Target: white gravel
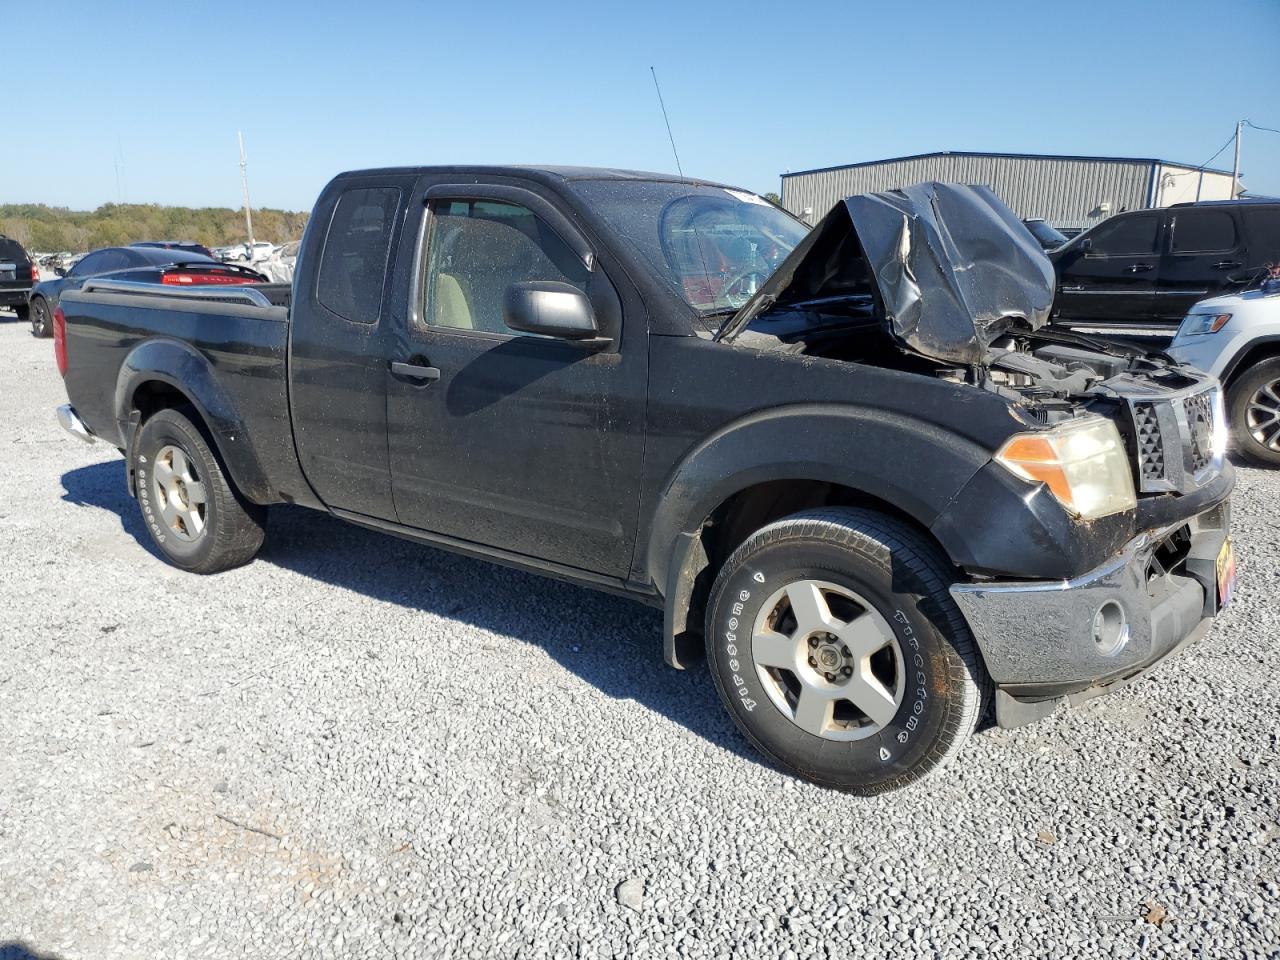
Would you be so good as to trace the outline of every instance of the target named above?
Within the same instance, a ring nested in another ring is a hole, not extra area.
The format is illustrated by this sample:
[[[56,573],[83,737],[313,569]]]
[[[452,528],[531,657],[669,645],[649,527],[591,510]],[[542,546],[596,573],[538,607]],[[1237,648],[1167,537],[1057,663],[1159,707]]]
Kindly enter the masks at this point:
[[[1234,512],[1242,579],[1237,603],[1203,642],[1130,689],[1019,731],[980,734],[947,771],[909,792],[863,800],[809,786],[760,764],[729,724],[704,670],[670,672],[660,661],[660,614],[638,605],[384,537],[300,509],[273,511],[265,552],[251,566],[206,579],[177,572],[150,552],[115,451],[65,438],[51,413],[64,396],[48,343],[0,314],[0,555],[4,556],[0,717],[0,960],[29,957],[497,957],[1280,957],[1280,633],[1277,519],[1280,473],[1242,468]]]

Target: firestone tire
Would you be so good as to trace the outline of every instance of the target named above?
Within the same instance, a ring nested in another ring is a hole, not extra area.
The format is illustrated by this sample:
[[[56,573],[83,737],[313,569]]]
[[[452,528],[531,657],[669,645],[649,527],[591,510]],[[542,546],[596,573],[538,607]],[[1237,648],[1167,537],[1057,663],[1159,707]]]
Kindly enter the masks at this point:
[[[741,545],[720,570],[709,599],[706,628],[708,663],[719,694],[740,730],[769,759],[808,780],[862,795],[884,793],[918,781],[958,753],[981,717],[990,684],[969,629],[947,588],[954,578],[936,547],[906,525],[867,509],[826,508],[796,514],[765,526]]]
[[[161,409],[142,424],[133,452],[137,497],[143,520],[153,543],[170,564],[193,573],[210,574],[243,565],[253,558],[265,540],[266,508],[245,501],[229,482],[218,459],[193,421],[194,410]]]
[[[1230,388],[1227,399],[1229,427],[1231,438],[1240,454],[1259,465],[1280,468],[1280,356],[1259,362],[1237,378]]]

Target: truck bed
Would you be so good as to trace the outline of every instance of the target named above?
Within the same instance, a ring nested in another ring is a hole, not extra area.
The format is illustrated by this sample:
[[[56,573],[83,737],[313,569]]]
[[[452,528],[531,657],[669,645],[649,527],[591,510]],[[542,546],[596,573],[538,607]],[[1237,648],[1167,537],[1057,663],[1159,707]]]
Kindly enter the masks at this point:
[[[117,281],[89,281],[82,290],[67,292],[60,300],[65,319],[67,366],[65,382],[69,398],[92,433],[123,450],[128,444],[129,421],[119,404],[146,380],[146,390],[178,389],[202,380],[200,413],[214,432],[217,445],[227,460],[245,459],[262,464],[267,476],[259,488],[242,492],[261,503],[279,500],[282,493],[305,487],[294,453],[288,406],[287,367],[290,284],[265,284],[233,288],[204,287],[181,289]],[[239,427],[232,425],[233,409],[243,421]]]

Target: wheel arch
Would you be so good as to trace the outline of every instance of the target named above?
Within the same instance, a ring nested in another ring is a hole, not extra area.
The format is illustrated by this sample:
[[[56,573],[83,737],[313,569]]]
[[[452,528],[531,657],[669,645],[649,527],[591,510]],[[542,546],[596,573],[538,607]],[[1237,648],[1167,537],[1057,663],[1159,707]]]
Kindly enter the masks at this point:
[[[140,424],[159,410],[187,406],[193,408],[200,421],[196,424],[215,451],[238,491],[251,502],[266,503],[272,499],[271,484],[245,429],[243,419],[232,400],[218,382],[209,361],[190,345],[174,340],[156,339],[142,342],[130,352],[121,366],[115,390],[115,415],[124,439],[130,491],[134,490],[132,460],[133,444]]]
[[[1280,333],[1276,333],[1254,339],[1247,344],[1224,366],[1221,377],[1224,390],[1230,390],[1234,383],[1252,367],[1263,361],[1280,357]]]
[[[905,522],[936,546],[949,561],[954,554],[929,528],[952,499],[989,459],[992,453],[933,424],[868,409],[804,405],[735,423],[698,446],[679,463],[665,485],[650,528],[646,573],[664,597],[664,655],[668,663],[680,669],[700,655],[703,611],[711,581],[723,560],[755,530],[786,515],[817,506],[863,506]]]

